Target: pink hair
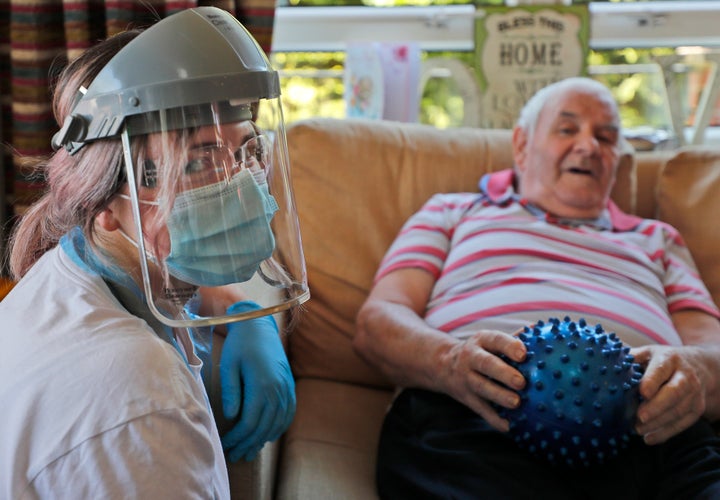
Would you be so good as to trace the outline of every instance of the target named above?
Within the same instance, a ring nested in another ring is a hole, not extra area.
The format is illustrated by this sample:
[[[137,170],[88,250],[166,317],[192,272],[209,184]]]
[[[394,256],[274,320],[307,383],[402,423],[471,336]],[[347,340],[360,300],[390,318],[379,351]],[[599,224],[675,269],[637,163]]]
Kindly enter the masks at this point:
[[[9,267],[14,279],[20,279],[41,256],[56,245],[61,237],[73,227],[80,226],[88,237],[92,238],[94,217],[103,210],[111,197],[117,192],[123,178],[123,150],[119,139],[110,139],[89,143],[73,156],[61,148],[50,157],[42,160],[35,166],[36,174],[47,181],[47,189],[40,199],[26,212],[14,229],[10,239]],[[88,87],[97,74],[118,51],[139,34],[139,31],[128,31],[112,37],[86,51],[63,70],[56,83],[53,102],[53,109],[57,123],[62,124],[75,105],[80,87]]]

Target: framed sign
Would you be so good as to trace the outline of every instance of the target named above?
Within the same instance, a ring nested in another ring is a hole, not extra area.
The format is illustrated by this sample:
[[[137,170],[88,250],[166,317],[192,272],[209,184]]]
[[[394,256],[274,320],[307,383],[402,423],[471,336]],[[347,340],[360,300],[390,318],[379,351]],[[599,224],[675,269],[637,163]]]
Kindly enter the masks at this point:
[[[475,29],[475,62],[481,94],[481,126],[487,128],[512,128],[524,103],[539,89],[561,79],[586,74],[589,33],[589,14],[587,5],[558,6],[554,5],[530,5],[521,7],[491,7],[483,8],[485,15],[477,18]]]

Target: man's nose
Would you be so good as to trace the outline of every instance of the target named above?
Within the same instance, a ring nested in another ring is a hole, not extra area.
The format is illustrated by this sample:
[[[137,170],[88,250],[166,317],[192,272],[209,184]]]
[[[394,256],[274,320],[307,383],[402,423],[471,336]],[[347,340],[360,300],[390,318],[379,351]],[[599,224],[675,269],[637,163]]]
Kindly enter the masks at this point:
[[[575,145],[575,149],[586,154],[595,154],[599,149],[599,142],[595,135],[591,133],[581,133],[577,135],[577,140]]]

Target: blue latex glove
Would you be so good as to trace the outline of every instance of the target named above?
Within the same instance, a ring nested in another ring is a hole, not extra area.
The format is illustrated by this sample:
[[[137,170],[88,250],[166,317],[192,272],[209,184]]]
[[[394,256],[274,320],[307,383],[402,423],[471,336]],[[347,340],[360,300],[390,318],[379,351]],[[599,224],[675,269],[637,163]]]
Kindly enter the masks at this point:
[[[289,426],[294,416],[296,404],[294,379],[278,331],[277,325],[272,315],[227,324],[228,333],[222,348],[219,367],[223,412],[226,419],[233,420],[240,414],[240,418],[231,430],[222,437],[222,443],[230,461],[252,460],[267,441],[277,440]],[[228,315],[260,308],[255,302],[241,301],[227,308]]]

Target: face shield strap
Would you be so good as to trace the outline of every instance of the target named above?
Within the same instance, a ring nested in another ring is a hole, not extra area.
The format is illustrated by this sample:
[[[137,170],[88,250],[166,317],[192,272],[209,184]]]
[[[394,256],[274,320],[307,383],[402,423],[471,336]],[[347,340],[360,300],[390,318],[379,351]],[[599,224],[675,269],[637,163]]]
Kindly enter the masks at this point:
[[[73,155],[83,147],[85,143],[79,142],[72,142],[72,138],[83,137],[87,131],[87,124],[85,119],[71,112],[65,119],[61,129],[51,137],[51,146],[54,152],[64,146],[70,155]],[[81,85],[71,106],[71,109],[74,109],[87,92],[87,88]]]

